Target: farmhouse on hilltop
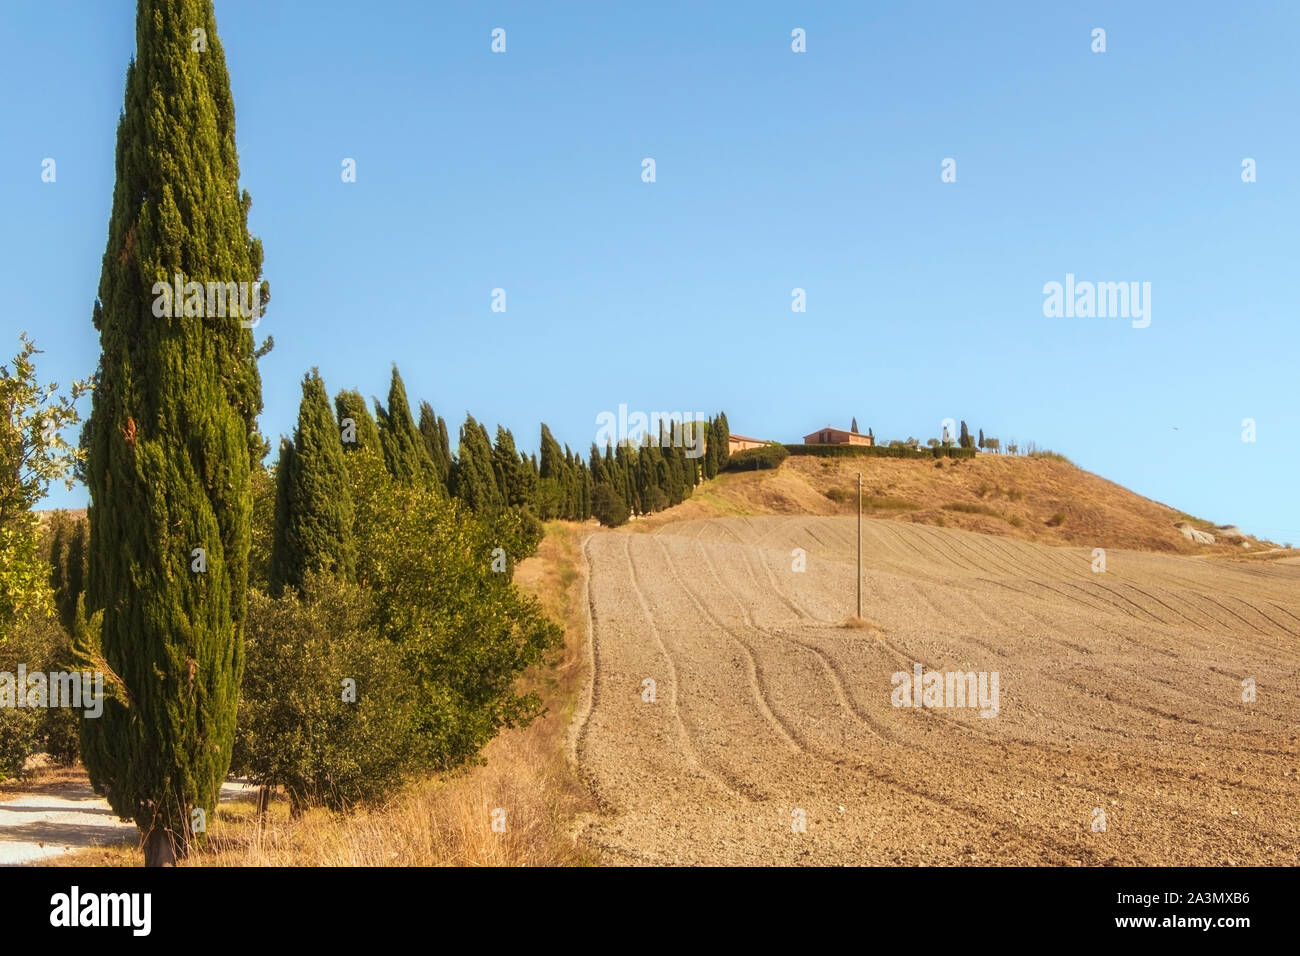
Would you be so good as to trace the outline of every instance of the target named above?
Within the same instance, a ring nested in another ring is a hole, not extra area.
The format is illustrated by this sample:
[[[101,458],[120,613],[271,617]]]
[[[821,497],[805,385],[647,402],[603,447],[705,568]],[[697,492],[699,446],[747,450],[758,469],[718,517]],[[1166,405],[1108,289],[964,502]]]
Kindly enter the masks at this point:
[[[733,433],[729,435],[729,453],[733,454],[740,451],[763,446],[766,442]]]
[[[869,434],[865,435],[852,431],[833,428],[828,425],[821,429],[803,437],[804,444],[821,444],[860,445],[869,446],[874,445],[874,437]]]

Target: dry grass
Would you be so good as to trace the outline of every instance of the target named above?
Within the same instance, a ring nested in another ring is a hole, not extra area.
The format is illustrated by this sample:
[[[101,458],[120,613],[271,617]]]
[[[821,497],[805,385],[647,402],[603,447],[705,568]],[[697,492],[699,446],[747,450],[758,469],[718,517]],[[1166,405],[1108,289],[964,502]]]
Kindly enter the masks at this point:
[[[588,865],[601,861],[574,840],[574,820],[596,808],[568,759],[567,732],[584,678],[582,649],[586,639],[584,610],[581,599],[584,569],[579,546],[588,529],[573,523],[551,522],[537,555],[520,564],[515,581],[538,598],[549,615],[566,623],[565,644],[555,664],[525,677],[525,686],[540,693],[548,712],[526,728],[504,731],[484,749],[483,763],[440,778],[414,782],[384,805],[344,815],[318,809],[291,820],[286,802],[275,799],[260,824],[252,797],[222,803],[209,823],[209,846],[185,862],[192,866],[529,866]],[[59,859],[60,865],[140,865],[140,852],[129,847],[83,851]],[[493,811],[504,810],[505,832],[493,831]]]

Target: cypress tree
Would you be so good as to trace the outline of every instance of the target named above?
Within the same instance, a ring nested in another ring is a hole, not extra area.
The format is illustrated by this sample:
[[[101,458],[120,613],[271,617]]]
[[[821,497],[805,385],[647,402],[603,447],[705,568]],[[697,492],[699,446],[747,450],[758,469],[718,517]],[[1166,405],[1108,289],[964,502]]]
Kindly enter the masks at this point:
[[[50,577],[50,585],[54,600],[54,604],[63,627],[71,634],[71,619],[67,616],[65,551],[67,546],[65,540],[65,522],[59,519],[63,516],[57,512],[54,518],[54,532],[51,544],[49,562],[51,570]]]
[[[706,445],[706,452],[703,459],[703,474],[705,479],[715,478],[719,470],[718,453],[718,444],[715,437],[717,433],[714,421],[710,419],[706,425],[705,435]]]
[[[90,511],[87,607],[104,611],[98,628],[81,636],[120,679],[98,719],[83,721],[82,755],[93,785],[121,817],[133,818],[142,832],[146,864],[167,865],[189,853],[199,809],[210,819],[230,763],[242,670],[252,503],[249,468],[265,446],[255,427],[261,399],[252,326],[261,320],[255,290],[265,299],[261,244],[247,233],[248,194],[239,192],[233,101],[211,0],[138,0],[135,57],[127,71],[124,109],[118,125],[115,190],[94,320],[102,342],[87,450]],[[250,313],[221,314],[209,284],[244,283]],[[205,30],[206,48],[193,50],[192,30]],[[170,299],[175,276],[181,276],[183,301]]]
[[[445,420],[435,415],[431,406],[426,402],[421,402],[418,428],[425,447],[433,463],[437,480],[443,488],[447,488],[449,480],[452,463]]]
[[[856,421],[856,417],[853,417],[851,424],[851,431],[854,435],[858,433],[858,426]]]
[[[64,580],[65,604],[61,613],[65,629],[71,634],[76,630],[74,625],[77,614],[78,603],[85,589],[85,583],[87,552],[87,521],[82,518],[75,521],[74,530],[65,550],[64,565]]]
[[[346,452],[365,450],[381,453],[380,437],[377,425],[360,393],[354,390],[342,390],[335,396],[335,406],[338,426],[343,448]]]
[[[524,507],[530,502],[524,462],[517,451],[512,433],[508,430],[498,425],[496,441],[492,451],[493,471],[504,502],[509,507]]]
[[[963,419],[960,423],[960,428],[959,445],[963,448],[971,447],[971,439],[966,422]]]
[[[307,571],[317,571],[351,578],[355,571],[355,548],[353,540],[353,509],[344,450],[324,385],[316,369],[304,378],[298,421],[288,457],[282,456],[278,476],[277,506],[269,575],[271,594],[278,597],[286,585],[301,590]]]
[[[387,408],[376,403],[376,416],[379,429],[380,443],[389,472],[398,483],[410,485],[427,484],[435,488],[441,483],[436,480],[434,463],[413,420],[404,384],[395,365],[391,379]]]
[[[730,459],[729,445],[730,431],[725,412],[719,412],[714,424],[714,433],[718,438],[717,467],[719,472],[725,469]]]
[[[485,429],[471,415],[467,415],[466,424],[460,429],[460,441],[456,466],[452,474],[452,493],[475,511],[488,516],[496,514],[505,502],[499,490],[493,469],[492,448]]]

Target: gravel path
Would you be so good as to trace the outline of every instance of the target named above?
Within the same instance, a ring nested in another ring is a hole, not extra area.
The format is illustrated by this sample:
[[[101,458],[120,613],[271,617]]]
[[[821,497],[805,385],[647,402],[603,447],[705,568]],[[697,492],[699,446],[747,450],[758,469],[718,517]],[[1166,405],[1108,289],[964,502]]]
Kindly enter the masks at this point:
[[[27,790],[10,791],[0,795],[0,865],[38,864],[46,859],[89,847],[116,844],[135,844],[138,840],[138,831],[134,824],[120,822],[104,799],[95,795],[84,772],[66,771],[53,781],[34,781]],[[227,781],[221,789],[223,802],[255,788],[241,782]]]
[[[1300,684],[1300,566],[1276,562],[1259,565],[1109,550],[1104,574],[1093,572],[1093,552],[890,521],[864,521],[864,612],[874,629],[839,627],[854,605],[854,518],[768,517],[700,520],[665,526],[654,534],[599,532],[587,540],[594,677],[574,738],[579,765],[603,808],[582,837],[620,861],[654,864],[1293,864],[1300,854]],[[894,674],[912,674],[919,663],[925,671],[998,674],[997,716],[981,717],[977,707],[895,707]],[[1255,680],[1257,700],[1242,702],[1245,679]],[[806,553],[806,571],[791,570],[796,547]]]

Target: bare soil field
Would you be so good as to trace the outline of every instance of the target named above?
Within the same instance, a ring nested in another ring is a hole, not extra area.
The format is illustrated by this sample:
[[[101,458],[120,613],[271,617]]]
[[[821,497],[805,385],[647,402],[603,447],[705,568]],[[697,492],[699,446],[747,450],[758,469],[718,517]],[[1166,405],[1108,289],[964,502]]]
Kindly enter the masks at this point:
[[[1093,572],[1093,551],[884,519],[863,521],[863,614],[870,628],[842,627],[855,601],[855,519],[842,517],[776,516],[680,521],[642,533],[598,532],[587,540],[593,681],[573,739],[579,767],[602,809],[586,817],[581,840],[614,862],[660,864],[1295,865],[1300,849],[1300,567],[1291,560],[1249,563],[1195,556],[1108,549],[1105,573]],[[998,674],[997,716],[969,707],[895,706],[894,674],[929,670]],[[793,571],[795,548],[806,551],[806,571]],[[1257,700],[1242,701],[1245,680],[1255,681]]]

